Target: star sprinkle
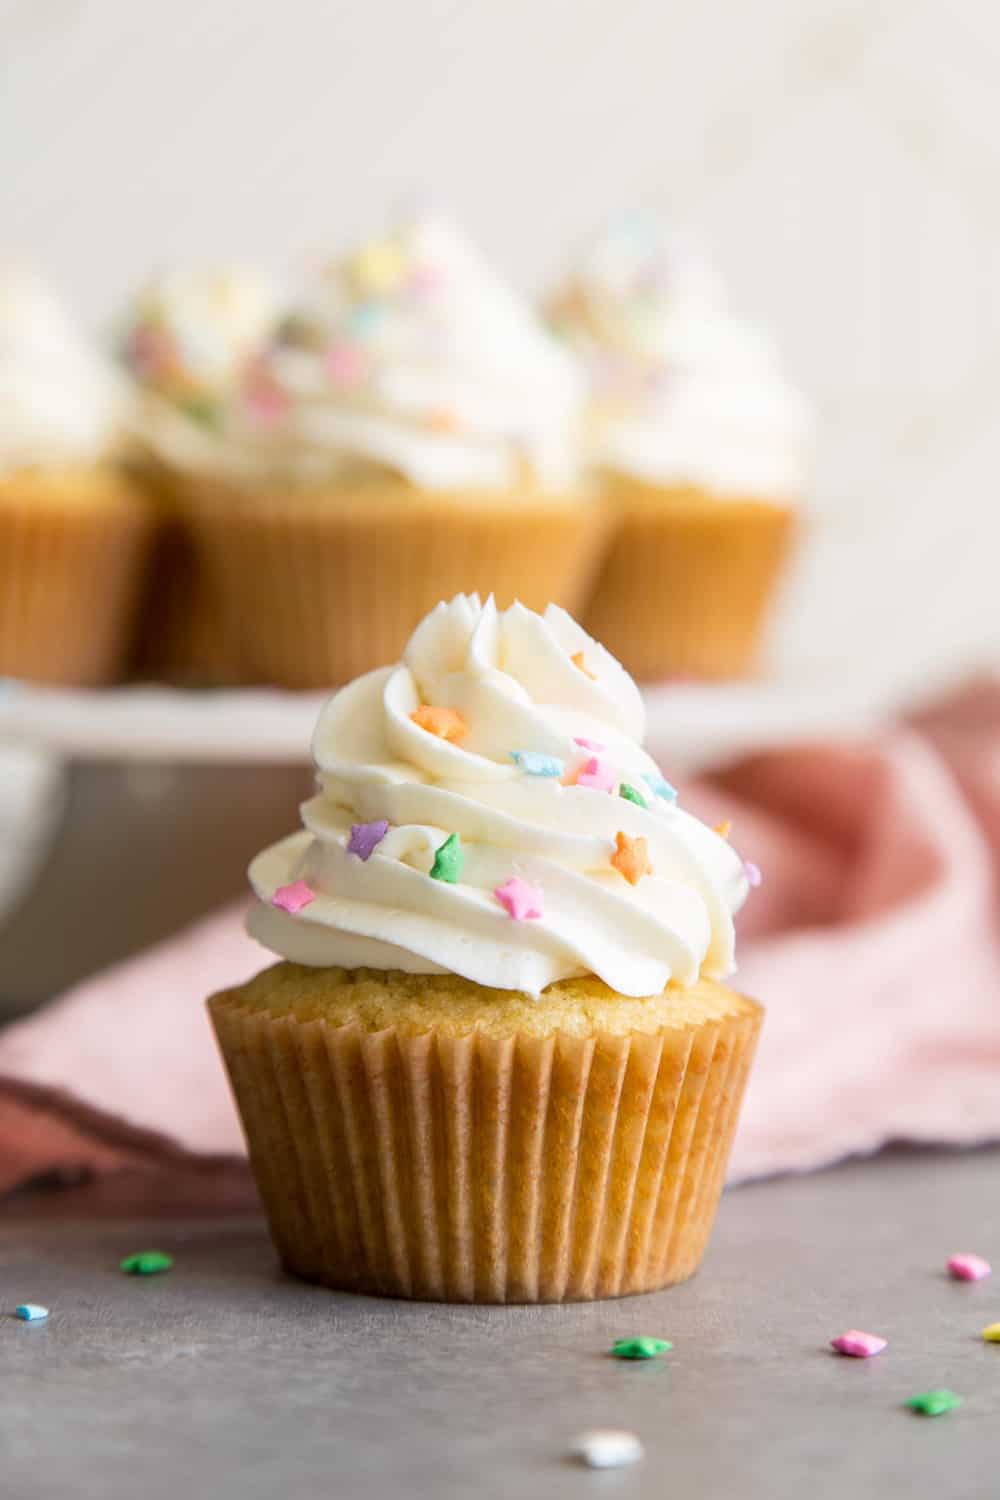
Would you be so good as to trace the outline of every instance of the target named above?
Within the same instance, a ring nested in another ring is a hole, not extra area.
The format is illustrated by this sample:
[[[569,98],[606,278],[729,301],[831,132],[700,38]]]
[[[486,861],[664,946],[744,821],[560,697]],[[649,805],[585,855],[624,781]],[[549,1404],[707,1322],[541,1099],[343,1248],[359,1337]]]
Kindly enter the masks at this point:
[[[995,1322],[985,1327],[982,1331],[981,1337],[985,1342],[994,1343],[1000,1343],[1000,1322]]]
[[[673,802],[678,801],[678,792],[676,788],[658,773],[644,773],[643,779],[654,796]]]
[[[25,1303],[15,1307],[15,1317],[23,1321],[39,1321],[48,1318],[49,1314],[48,1308],[38,1304]]]
[[[571,662],[587,677],[591,680],[596,681],[598,677],[587,666],[583,652],[579,651],[571,656]]]
[[[641,808],[646,809],[648,805],[641,793],[635,788],[629,784],[622,782],[619,788],[619,796],[624,799],[633,803]]]
[[[464,866],[464,854],[458,833],[452,833],[437,849],[430,873],[431,878],[447,883],[458,883]]]
[[[356,855],[363,861],[367,861],[388,832],[389,824],[387,820],[376,820],[368,823],[352,825],[350,836],[347,846],[347,852]]]
[[[462,426],[462,420],[455,411],[449,408],[435,408],[428,413],[427,422],[432,431],[442,434],[454,433],[460,430]]]
[[[714,826],[713,831],[717,836],[727,841],[732,829],[732,821],[727,819]]]
[[[422,705],[410,714],[411,720],[425,731],[450,743],[459,744],[468,734],[468,726],[462,714],[453,708],[428,705]]]
[[[744,861],[743,867],[745,877],[748,883],[751,888],[759,888],[762,883],[762,873],[758,865],[750,861]]]
[[[510,757],[520,769],[529,775],[544,777],[560,777],[564,771],[564,762],[557,757],[542,753],[528,750],[515,750],[510,752]]]
[[[346,388],[360,383],[364,376],[366,368],[366,361],[362,352],[351,344],[340,343],[334,345],[327,351],[324,361],[326,372],[332,383],[340,388]]]
[[[947,1269],[950,1275],[955,1279],[963,1281],[977,1281],[987,1278],[991,1273],[991,1264],[977,1254],[967,1253],[951,1255],[947,1262]]]
[[[517,921],[540,919],[544,914],[544,892],[539,888],[516,876],[510,878],[503,884],[495,889],[493,894],[504,907],[512,919]]]
[[[653,872],[649,862],[647,840],[643,837],[631,838],[623,832],[617,832],[616,837],[616,851],[611,857],[610,862],[631,885],[636,885],[643,875]]]
[[[173,1258],[167,1253],[155,1250],[133,1253],[120,1261],[120,1270],[126,1274],[144,1276],[163,1273],[170,1270],[173,1265]]]
[[[879,1336],[851,1329],[831,1340],[831,1347],[840,1354],[857,1358],[869,1358],[879,1354],[887,1347],[887,1340]]]
[[[315,900],[316,894],[304,880],[300,880],[291,884],[280,887],[275,891],[271,899],[271,905],[293,915],[309,905]]]
[[[613,792],[616,782],[615,774],[610,768],[595,757],[591,757],[577,773],[574,780],[577,786],[608,793]]]
[[[961,1398],[949,1389],[940,1389],[920,1393],[908,1399],[905,1404],[910,1409],[923,1416],[935,1417],[953,1410],[961,1405]]]
[[[405,257],[395,245],[387,242],[369,246],[358,253],[355,259],[353,268],[357,283],[364,292],[382,296],[392,291],[402,279],[405,268]]]
[[[643,1447],[638,1437],[633,1433],[624,1430],[596,1429],[580,1434],[572,1444],[572,1455],[588,1467],[596,1469],[618,1468],[637,1463],[643,1456]]]
[[[602,742],[586,737],[574,737],[574,743],[579,746],[596,753],[601,753],[606,749],[606,745]]]
[[[612,1345],[611,1354],[618,1358],[628,1360],[648,1360],[672,1349],[672,1342],[651,1336],[640,1336],[631,1338],[619,1339]]]

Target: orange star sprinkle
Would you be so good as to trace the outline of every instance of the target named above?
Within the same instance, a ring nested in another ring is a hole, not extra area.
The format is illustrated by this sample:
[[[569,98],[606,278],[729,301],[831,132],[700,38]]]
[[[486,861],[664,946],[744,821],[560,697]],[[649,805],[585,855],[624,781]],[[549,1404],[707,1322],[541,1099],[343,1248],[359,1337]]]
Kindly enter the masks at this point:
[[[591,671],[586,664],[583,651],[579,651],[571,656],[572,663],[585,675],[592,680],[597,681],[596,674]]]
[[[437,408],[428,413],[428,424],[433,431],[443,434],[455,433],[461,429],[462,423],[457,413],[448,408]]]
[[[643,837],[632,838],[620,831],[616,835],[616,850],[609,861],[631,885],[636,885],[643,875],[652,873],[652,868],[649,862],[647,840]]]
[[[411,720],[427,732],[448,742],[458,744],[465,738],[468,732],[468,726],[462,714],[453,708],[428,705],[422,705],[410,714]]]
[[[732,824],[731,820],[725,820],[714,827],[713,831],[722,839],[728,839],[732,829]]]

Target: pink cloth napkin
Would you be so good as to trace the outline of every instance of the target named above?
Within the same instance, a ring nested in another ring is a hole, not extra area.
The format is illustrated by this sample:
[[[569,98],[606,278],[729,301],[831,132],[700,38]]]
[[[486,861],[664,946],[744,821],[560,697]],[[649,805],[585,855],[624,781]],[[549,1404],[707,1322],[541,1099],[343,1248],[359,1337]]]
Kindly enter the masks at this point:
[[[1000,1136],[1000,930],[996,890],[1000,866],[1000,684],[975,687],[869,742],[790,747],[761,754],[681,791],[685,804],[710,821],[731,818],[735,847],[762,867],[765,881],[739,917],[740,987],[766,1002],[767,1018],[731,1167],[736,1178],[814,1167],[896,1138],[967,1143]],[[242,906],[230,908],[84,984],[0,1037],[0,1190],[53,1169],[109,1171],[147,1160],[188,1162],[243,1152],[242,1139],[202,1005],[210,990],[240,982],[269,960],[242,932]]]

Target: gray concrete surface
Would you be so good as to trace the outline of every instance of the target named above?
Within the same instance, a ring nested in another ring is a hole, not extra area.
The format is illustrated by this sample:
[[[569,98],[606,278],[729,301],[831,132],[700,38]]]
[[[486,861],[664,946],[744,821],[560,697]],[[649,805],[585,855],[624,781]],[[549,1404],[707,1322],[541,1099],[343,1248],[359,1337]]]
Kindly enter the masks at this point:
[[[702,1274],[682,1287],[649,1297],[565,1308],[464,1308],[359,1299],[298,1284],[278,1273],[260,1221],[67,1222],[13,1212],[0,1222],[0,1302],[38,1301],[53,1309],[44,1325],[1,1319],[0,1479],[4,1496],[32,1499],[158,1500],[312,1500],[316,1497],[481,1497],[485,1500],[597,1496],[759,1500],[850,1495],[857,1500],[978,1500],[1000,1494],[1000,1346],[982,1343],[980,1329],[1000,1317],[1000,1150],[969,1153],[900,1152],[809,1178],[765,1183],[728,1193]],[[642,1435],[647,1458],[634,1470],[587,1472],[565,1458],[574,1434],[594,1425],[624,1426]],[[641,1332],[669,1337],[675,1349],[661,1361],[631,1365],[607,1356],[612,1339]],[[841,1359],[826,1349],[828,1338],[851,1326],[885,1335],[891,1347],[872,1362]],[[121,1254],[154,1245],[173,1252],[177,1264],[167,1276],[141,1281],[116,1270]],[[965,1286],[947,1280],[943,1261],[955,1250],[976,1250],[999,1265],[994,1280]],[[914,1391],[947,1385],[966,1397],[961,1410],[937,1419],[916,1418],[902,1406]]]

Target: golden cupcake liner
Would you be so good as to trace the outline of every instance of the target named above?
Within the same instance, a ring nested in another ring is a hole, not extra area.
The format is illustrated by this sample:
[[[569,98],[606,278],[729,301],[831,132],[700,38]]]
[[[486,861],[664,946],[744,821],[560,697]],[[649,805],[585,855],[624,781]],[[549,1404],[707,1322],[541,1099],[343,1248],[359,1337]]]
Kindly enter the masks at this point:
[[[14,473],[0,480],[0,675],[82,687],[114,681],[127,658],[154,522],[148,510],[121,477],[98,470],[45,473],[33,470]]]
[[[145,596],[138,623],[132,668],[134,675],[196,685],[241,685],[255,680],[242,652],[241,635],[224,607],[224,601],[195,542],[186,519],[185,495],[198,489],[198,477],[182,475],[150,461],[136,470],[136,477],[156,507],[160,520]]]
[[[762,1014],[753,1002],[734,997],[730,1016],[648,1034],[490,1038],[478,1032],[456,1038],[435,1030],[419,1035],[275,1015],[241,1006],[239,989],[212,997],[210,1012],[244,1125],[253,1167],[279,1255],[288,1271],[333,1288],[415,1299],[489,1303],[587,1300],[652,1290],[683,1279],[697,1269],[712,1226]]]
[[[452,495],[439,498],[402,486],[367,486],[356,502],[335,491],[288,497],[217,493],[216,503],[195,503],[190,513],[194,533],[229,616],[238,623],[245,656],[260,679],[296,688],[319,688],[341,683],[373,668],[398,660],[413,629],[432,607],[460,592],[494,593],[500,605],[517,599],[536,609],[553,601],[577,611],[592,584],[606,533],[605,513],[596,504]]]
[[[584,625],[640,680],[650,682],[673,676],[718,679],[748,675],[755,666],[767,613],[791,546],[796,522],[791,509],[760,501],[720,500],[693,492],[663,492],[657,504],[654,491],[646,490],[639,504],[630,504],[630,490],[618,492],[620,519],[594,593],[584,613]]]

